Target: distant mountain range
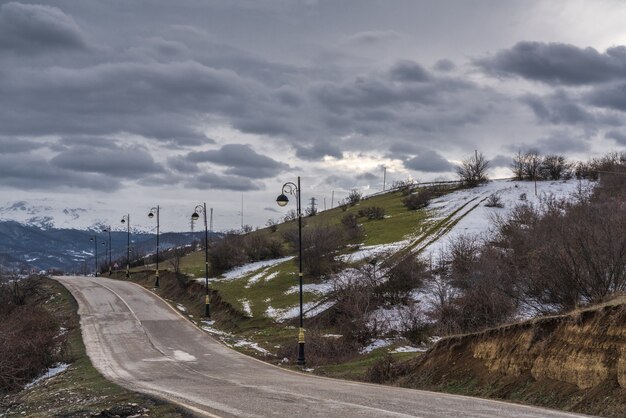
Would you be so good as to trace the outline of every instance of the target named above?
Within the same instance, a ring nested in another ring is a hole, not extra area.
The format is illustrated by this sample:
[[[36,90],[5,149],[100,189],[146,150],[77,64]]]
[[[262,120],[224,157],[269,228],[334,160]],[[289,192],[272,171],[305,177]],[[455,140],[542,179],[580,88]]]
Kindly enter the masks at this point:
[[[26,225],[13,221],[0,221],[0,267],[10,270],[42,270],[55,269],[67,272],[93,271],[95,259],[95,253],[94,242],[89,239],[96,236],[98,244],[98,257],[101,263],[106,262],[109,234],[90,230],[64,229],[49,228],[43,230],[40,226]],[[153,254],[156,250],[156,238],[154,234],[134,232],[131,236],[131,259],[138,258],[144,255]],[[203,232],[192,233],[164,233],[160,235],[160,246],[161,250],[178,246],[186,245],[203,238]],[[127,232],[113,231],[111,237],[112,259],[126,257],[127,249]]]
[[[60,198],[56,200],[50,199],[22,200],[0,203],[0,268],[12,270],[39,270],[58,269],[66,272],[87,270],[92,271],[94,267],[95,253],[94,242],[89,240],[98,234],[98,258],[104,264],[109,240],[109,234],[100,232],[113,221],[111,236],[112,259],[126,258],[127,234],[124,226],[118,222],[126,212],[106,202],[94,201],[86,201],[70,206]],[[137,207],[131,209],[131,259],[156,252],[155,221],[147,218],[148,208]],[[160,233],[160,248],[164,249],[188,244],[203,237],[201,225],[196,225],[196,232],[172,232]],[[168,207],[169,212],[161,213],[161,231],[189,227],[189,218],[179,216],[178,212],[185,213],[192,211],[181,205],[181,207]]]

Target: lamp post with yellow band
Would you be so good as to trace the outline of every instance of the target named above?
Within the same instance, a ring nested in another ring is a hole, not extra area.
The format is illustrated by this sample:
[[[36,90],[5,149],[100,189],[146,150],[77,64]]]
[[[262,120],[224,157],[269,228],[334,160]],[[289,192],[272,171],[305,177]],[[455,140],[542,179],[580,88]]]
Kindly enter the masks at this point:
[[[298,240],[299,262],[299,300],[300,314],[298,340],[298,355],[296,363],[301,366],[305,366],[305,353],[304,349],[305,339],[305,332],[303,324],[303,272],[302,249],[302,222],[301,199],[300,177],[298,175],[297,184],[290,182],[285,183],[282,187],[281,194],[277,197],[276,201],[279,206],[283,207],[287,205],[289,201],[287,194],[294,195],[296,199],[298,222]]]
[[[157,228],[156,233],[156,267],[155,288],[159,288],[159,239],[160,217],[160,208],[157,204],[157,206],[150,209],[148,216],[151,219],[156,215]]]
[[[197,205],[190,219],[195,220],[199,219],[199,212],[203,212],[205,231],[205,317],[210,318],[210,301],[208,285],[209,264],[208,261],[208,231],[207,216],[206,203],[203,203],[203,205]]]
[[[130,216],[129,214],[122,216],[121,222],[122,224],[126,224],[127,228],[127,261],[126,274],[126,278],[129,279],[130,277],[130,223]]]

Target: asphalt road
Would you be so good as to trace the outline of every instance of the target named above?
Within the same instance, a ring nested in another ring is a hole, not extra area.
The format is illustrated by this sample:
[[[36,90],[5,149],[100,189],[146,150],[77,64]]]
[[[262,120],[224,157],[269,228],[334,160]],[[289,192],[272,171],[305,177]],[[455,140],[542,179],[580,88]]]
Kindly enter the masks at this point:
[[[105,377],[129,389],[157,396],[179,404],[200,415],[227,417],[294,417],[396,417],[405,416],[428,417],[571,417],[579,415],[473,398],[323,378],[282,369],[262,362],[229,349],[187,320],[157,296],[133,283],[102,278],[60,277],[57,280],[67,287],[78,301],[82,333],[88,353],[94,365]]]

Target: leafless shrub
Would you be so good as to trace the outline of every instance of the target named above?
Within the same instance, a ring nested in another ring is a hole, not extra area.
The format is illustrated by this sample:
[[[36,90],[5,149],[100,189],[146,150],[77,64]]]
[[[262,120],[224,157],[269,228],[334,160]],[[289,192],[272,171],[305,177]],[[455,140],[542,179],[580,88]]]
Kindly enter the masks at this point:
[[[244,237],[243,242],[244,249],[248,259],[251,262],[277,258],[283,256],[283,247],[282,240],[271,236],[262,232],[255,232],[257,233],[247,235]]]
[[[337,225],[322,224],[303,228],[302,233],[302,245],[303,267],[306,274],[316,278],[320,278],[338,270],[342,262],[336,259],[336,252],[345,245],[346,240],[346,236],[343,229]],[[291,228],[284,231],[284,236],[294,249],[298,248],[298,228]]]
[[[354,206],[355,205],[362,200],[363,196],[363,194],[356,189],[352,189],[346,199],[346,201],[350,206]]]
[[[491,207],[502,208],[504,207],[504,205],[500,196],[498,193],[492,193],[487,199],[485,203],[486,208],[487,207]]]
[[[273,219],[268,219],[268,222],[267,220],[266,225],[272,233],[276,232],[278,228],[278,222]]]
[[[382,283],[375,289],[380,299],[392,304],[405,304],[409,302],[410,293],[417,288],[421,287],[427,275],[427,271],[425,263],[410,253],[409,255],[402,257],[399,261],[385,262],[383,263],[379,274],[382,279]]]
[[[243,264],[248,261],[243,242],[244,241],[243,236],[233,232],[227,232],[221,240],[213,242],[208,251],[209,263],[212,275],[218,275],[235,267]]]
[[[358,211],[358,216],[363,217],[374,220],[380,219],[384,219],[385,215],[385,209],[381,207],[375,206],[369,206],[371,207],[366,207]]]
[[[411,210],[415,210],[423,208],[429,205],[430,201],[433,197],[431,190],[427,188],[419,189],[419,192],[411,194],[402,200],[402,202],[407,209]]]
[[[326,336],[319,330],[315,328],[307,329],[306,340],[306,355],[307,365],[311,367],[319,366],[327,364],[335,364],[345,362],[356,356],[361,345],[352,340],[342,337],[335,338]],[[280,348],[277,354],[280,359],[287,358],[293,363],[297,357],[297,344],[285,345]]]
[[[366,372],[366,379],[368,382],[380,384],[390,381],[399,375],[397,368],[397,361],[390,353],[386,353],[383,357],[377,360]]]
[[[374,268],[370,265],[365,265],[360,268],[346,270],[332,277],[333,290],[330,296],[336,303],[333,308],[334,314],[333,323],[345,337],[360,344],[364,344],[377,334],[377,324],[370,321],[370,315],[378,306],[374,290],[380,283],[380,279],[376,276]]]

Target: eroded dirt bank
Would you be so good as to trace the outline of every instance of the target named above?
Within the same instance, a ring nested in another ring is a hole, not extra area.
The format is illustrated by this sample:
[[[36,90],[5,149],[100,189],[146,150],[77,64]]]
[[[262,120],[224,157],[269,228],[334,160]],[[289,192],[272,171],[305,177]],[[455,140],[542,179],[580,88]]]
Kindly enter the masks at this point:
[[[439,390],[465,394],[512,400],[580,412],[615,417],[626,417],[626,303],[620,303],[577,312],[567,315],[543,318],[472,334],[447,338],[440,341],[425,355],[409,363],[395,366],[390,383],[408,387]]]

